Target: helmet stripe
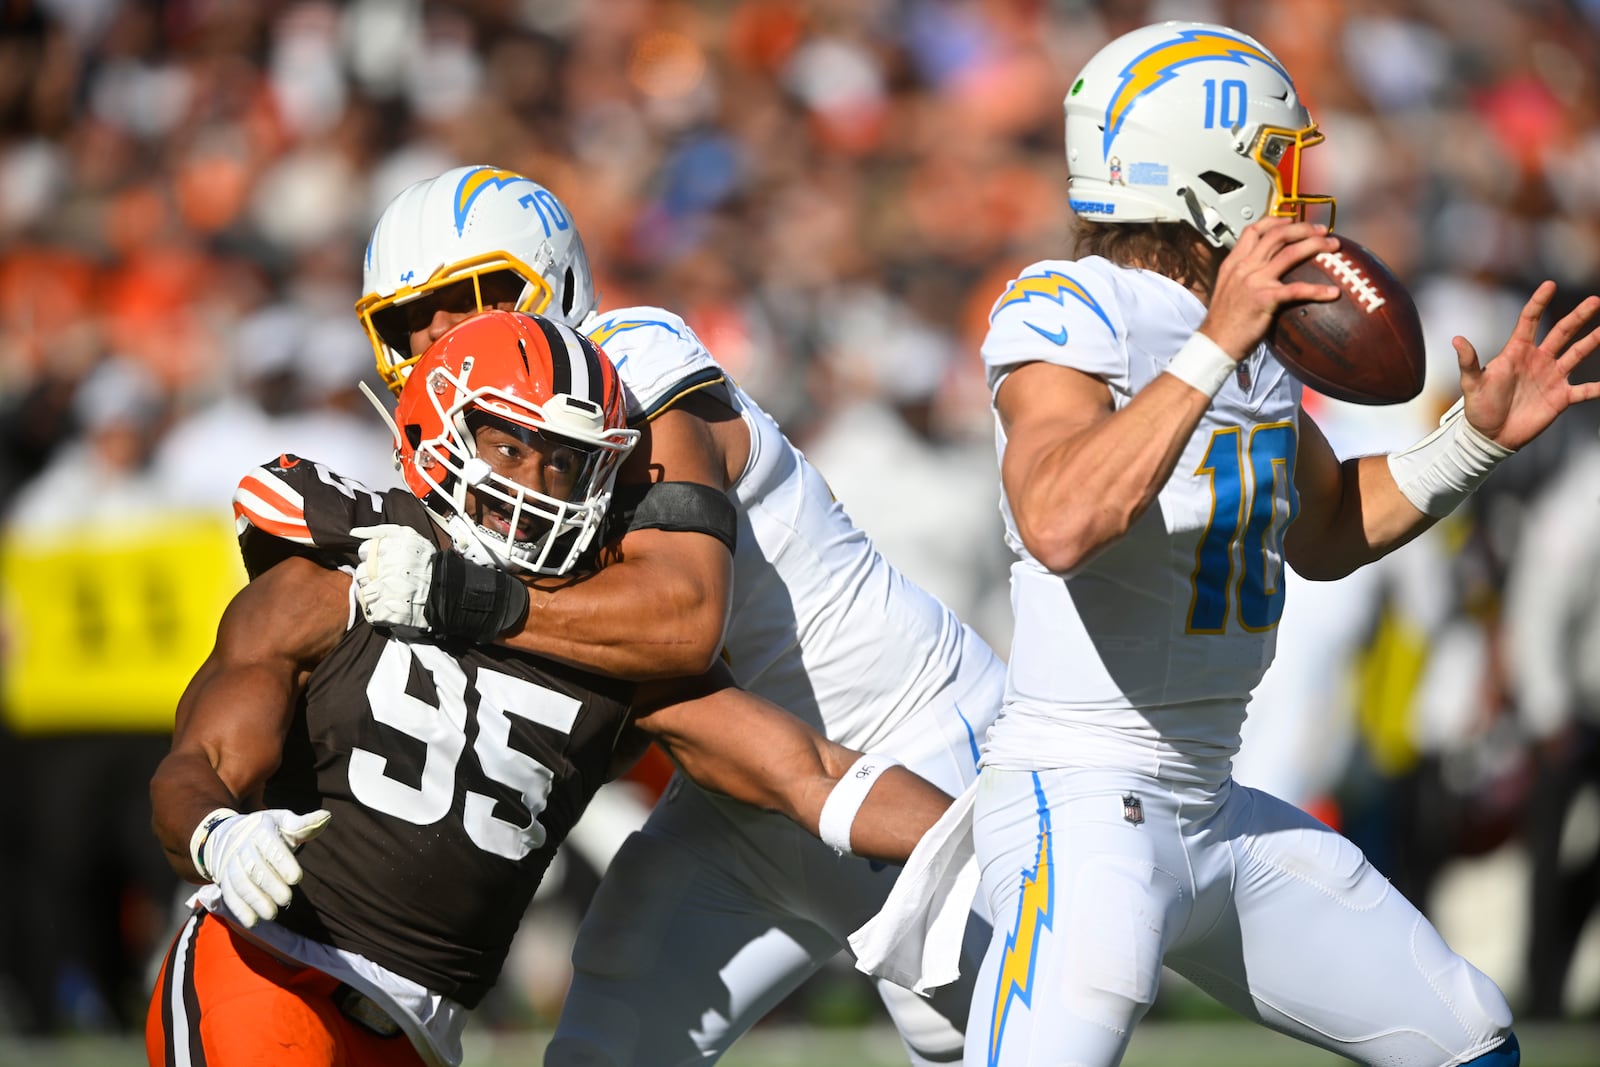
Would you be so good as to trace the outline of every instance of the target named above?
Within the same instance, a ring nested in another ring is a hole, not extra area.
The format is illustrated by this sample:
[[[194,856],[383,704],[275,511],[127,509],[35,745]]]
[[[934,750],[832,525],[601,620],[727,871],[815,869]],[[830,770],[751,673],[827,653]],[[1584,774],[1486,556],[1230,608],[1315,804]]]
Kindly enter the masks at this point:
[[[581,353],[575,332],[549,319],[539,317],[535,319],[543,333],[551,356],[553,393],[592,399],[593,379],[598,377],[597,373],[591,374],[591,366]]]
[[[605,396],[606,380],[601,365],[601,358],[599,350],[594,344],[570,330],[583,356],[589,383],[588,398],[604,409],[607,405]]]
[[[561,338],[570,369],[571,383],[568,392],[573,396],[588,399],[592,398],[594,377],[591,373],[591,366],[582,353],[582,348],[573,332],[557,324],[553,324]]]
[[[540,316],[537,321],[550,348],[550,363],[555,372],[555,392],[588,400],[605,409],[605,371],[600,364],[600,349],[570,326]],[[557,354],[565,354],[565,361]]]

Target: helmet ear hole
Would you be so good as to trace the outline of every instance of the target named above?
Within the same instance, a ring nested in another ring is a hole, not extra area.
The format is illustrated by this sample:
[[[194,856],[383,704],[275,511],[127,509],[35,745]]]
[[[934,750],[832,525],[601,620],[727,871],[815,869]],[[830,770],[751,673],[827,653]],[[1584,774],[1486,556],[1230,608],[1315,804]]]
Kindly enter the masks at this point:
[[[574,271],[570,265],[565,271],[562,298],[562,311],[564,316],[570,316],[573,310],[577,286]]]

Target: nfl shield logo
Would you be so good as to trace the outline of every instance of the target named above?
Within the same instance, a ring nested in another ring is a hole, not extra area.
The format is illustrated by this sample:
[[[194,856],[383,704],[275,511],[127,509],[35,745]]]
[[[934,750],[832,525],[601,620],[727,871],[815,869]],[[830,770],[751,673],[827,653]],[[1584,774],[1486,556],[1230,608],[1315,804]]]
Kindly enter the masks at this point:
[[[1136,826],[1142,824],[1144,820],[1141,799],[1135,794],[1130,793],[1122,796],[1123,818],[1129,823]]]

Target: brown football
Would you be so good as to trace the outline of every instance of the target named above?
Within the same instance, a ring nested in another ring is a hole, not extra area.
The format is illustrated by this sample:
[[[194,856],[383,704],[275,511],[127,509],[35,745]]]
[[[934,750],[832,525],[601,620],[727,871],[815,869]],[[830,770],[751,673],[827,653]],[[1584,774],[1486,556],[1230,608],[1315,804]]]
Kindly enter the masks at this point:
[[[1338,300],[1288,305],[1280,311],[1266,339],[1275,356],[1303,383],[1330,397],[1359,404],[1376,405],[1399,403],[1416,397],[1424,386],[1426,360],[1420,318],[1408,290],[1377,257],[1353,239],[1337,235],[1341,245],[1335,252],[1319,254],[1288,272],[1283,280],[1337,285],[1341,291]]]

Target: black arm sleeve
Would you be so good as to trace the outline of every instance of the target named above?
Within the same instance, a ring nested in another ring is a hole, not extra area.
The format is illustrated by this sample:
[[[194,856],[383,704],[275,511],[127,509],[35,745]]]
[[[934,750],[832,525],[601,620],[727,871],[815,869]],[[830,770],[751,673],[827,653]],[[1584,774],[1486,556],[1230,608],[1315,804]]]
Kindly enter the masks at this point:
[[[731,553],[735,550],[738,520],[735,506],[725,493],[700,483],[680,481],[666,481],[643,486],[631,486],[619,489],[613,499],[611,535],[616,537],[633,530],[654,528],[677,532],[693,532],[709,535],[722,542]]]

